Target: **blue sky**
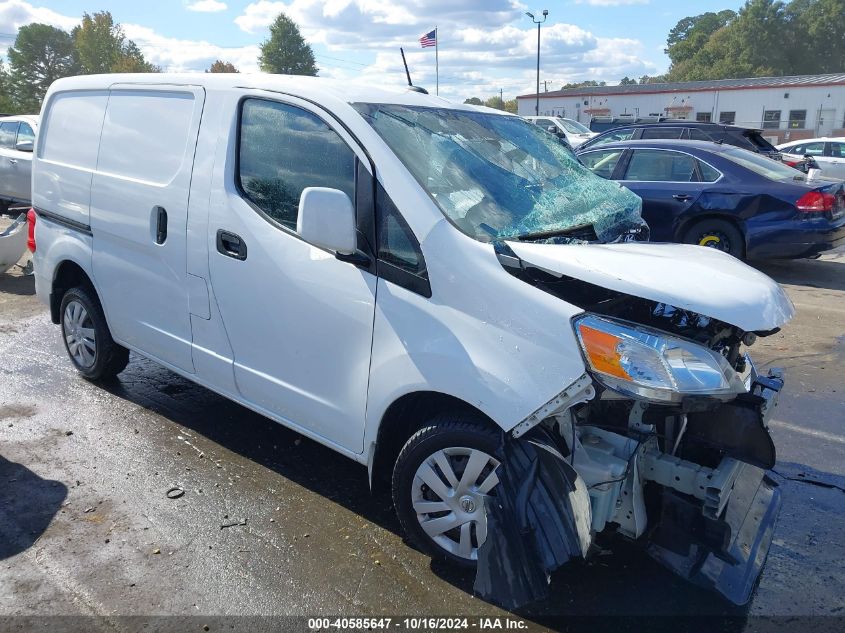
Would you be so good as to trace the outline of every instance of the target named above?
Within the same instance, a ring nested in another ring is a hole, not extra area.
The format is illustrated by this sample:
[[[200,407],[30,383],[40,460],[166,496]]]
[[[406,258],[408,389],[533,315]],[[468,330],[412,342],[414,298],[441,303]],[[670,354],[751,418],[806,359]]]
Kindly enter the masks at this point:
[[[626,75],[634,77],[665,72],[669,61],[663,53],[667,32],[683,17],[726,8],[737,9],[743,2],[726,0],[718,4],[699,0],[556,0],[537,5],[533,0],[99,0],[0,0],[0,44],[5,50],[19,27],[30,22],[45,22],[70,30],[84,12],[108,9],[150,60],[170,71],[203,71],[216,57],[231,61],[243,71],[257,71],[257,45],[268,36],[267,24],[282,10],[295,20],[314,49],[321,75],[378,82],[405,82],[398,47],[404,45],[415,83],[434,88],[434,49],[420,50],[417,38],[438,25],[441,95],[460,100],[469,96],[490,97],[502,89],[506,98],[532,91],[535,77],[536,29],[524,12],[550,10],[543,31],[541,75],[552,90],[567,82],[594,78],[614,83]]]

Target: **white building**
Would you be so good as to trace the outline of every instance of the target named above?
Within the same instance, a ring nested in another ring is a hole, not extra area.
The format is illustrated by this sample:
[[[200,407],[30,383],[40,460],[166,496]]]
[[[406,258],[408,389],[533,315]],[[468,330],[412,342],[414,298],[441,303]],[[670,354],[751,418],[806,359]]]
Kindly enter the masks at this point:
[[[539,93],[539,114],[564,116],[588,124],[593,117],[651,117],[660,116],[698,121],[720,122],[765,129],[764,135],[777,142],[822,136],[845,136],[845,73],[834,74],[717,80],[637,85],[588,87]],[[536,94],[518,96],[518,114],[535,115]]]

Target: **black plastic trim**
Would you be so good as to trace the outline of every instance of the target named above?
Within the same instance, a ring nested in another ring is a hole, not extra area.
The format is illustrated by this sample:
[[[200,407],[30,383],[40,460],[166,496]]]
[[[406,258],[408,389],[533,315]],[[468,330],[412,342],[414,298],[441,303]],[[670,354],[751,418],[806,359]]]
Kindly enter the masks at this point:
[[[34,207],[33,208],[38,217],[55,223],[68,228],[72,229],[90,236],[92,232],[90,225],[66,218],[60,215]]]
[[[426,298],[431,298],[432,292],[430,282],[427,276],[423,277],[412,273],[382,259],[378,259],[377,265],[378,276],[386,281],[391,282]]]

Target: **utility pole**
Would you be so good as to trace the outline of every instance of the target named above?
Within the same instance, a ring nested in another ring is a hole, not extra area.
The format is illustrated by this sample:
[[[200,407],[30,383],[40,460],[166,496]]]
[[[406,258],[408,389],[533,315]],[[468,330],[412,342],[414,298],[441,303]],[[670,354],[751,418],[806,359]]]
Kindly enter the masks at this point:
[[[500,88],[500,99],[504,104],[503,97],[503,90],[504,89]]]
[[[538,21],[533,14],[526,11],[526,15],[531,18],[533,22],[537,24],[538,33],[537,36],[537,61],[536,84],[535,115],[539,117],[539,87],[540,79],[539,81],[540,67],[540,31],[541,25],[546,19],[548,15],[548,10],[544,9],[542,13],[543,19]]]

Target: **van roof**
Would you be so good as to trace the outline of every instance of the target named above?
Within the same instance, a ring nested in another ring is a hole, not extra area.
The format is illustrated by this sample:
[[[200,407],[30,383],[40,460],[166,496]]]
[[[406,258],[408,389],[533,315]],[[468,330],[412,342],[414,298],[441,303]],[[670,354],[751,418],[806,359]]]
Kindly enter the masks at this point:
[[[117,84],[174,85],[185,85],[202,86],[208,90],[225,91],[239,88],[256,89],[282,92],[320,102],[336,99],[348,103],[384,103],[508,114],[497,110],[453,102],[441,97],[416,91],[404,86],[383,87],[370,83],[314,77],[257,73],[156,73],[152,74],[115,74],[78,76],[57,80],[51,87],[51,92],[68,90],[105,89]]]

